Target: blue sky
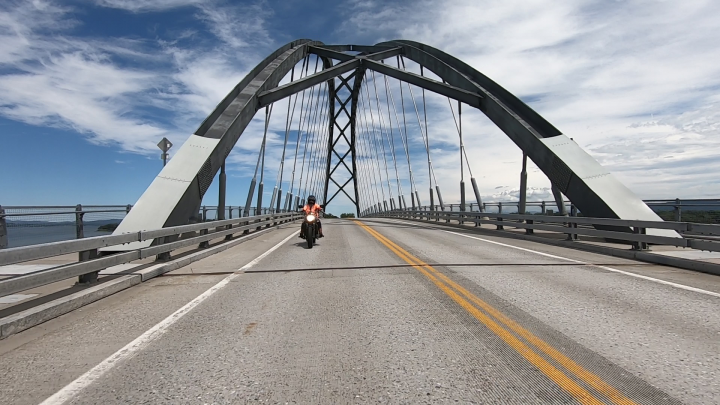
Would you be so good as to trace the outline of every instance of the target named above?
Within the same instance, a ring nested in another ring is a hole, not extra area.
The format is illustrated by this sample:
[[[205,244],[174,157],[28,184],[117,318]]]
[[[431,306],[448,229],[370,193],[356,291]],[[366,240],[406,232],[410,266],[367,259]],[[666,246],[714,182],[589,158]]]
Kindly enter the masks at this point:
[[[473,0],[393,2],[375,1],[285,1],[233,2],[218,0],[148,0],[4,1],[0,14],[0,205],[133,204],[162,167],[156,144],[164,135],[173,141],[176,150],[234,85],[257,63],[276,48],[296,38],[310,38],[329,43],[373,43],[398,37],[427,43],[463,59],[517,95],[616,174],[642,198],[679,198],[720,197],[719,168],[720,126],[720,3],[709,1],[512,1],[498,2]],[[516,199],[521,152],[479,113],[463,110],[466,145],[482,194],[488,199]],[[445,100],[438,98],[428,101],[433,159],[438,175],[448,186],[443,192],[448,203],[458,198],[457,135]],[[253,123],[228,160],[228,204],[243,204],[262,130],[262,120]],[[550,199],[548,179],[531,165],[529,182],[531,199]],[[412,164],[422,173],[423,151],[415,145]],[[282,137],[282,121],[271,124],[271,141]],[[416,174],[419,190],[427,190],[427,175]],[[213,186],[206,196],[207,204],[215,204],[217,191]],[[270,164],[277,159],[277,147],[268,152]],[[349,210],[342,202],[335,211]],[[265,175],[274,182],[274,169]]]

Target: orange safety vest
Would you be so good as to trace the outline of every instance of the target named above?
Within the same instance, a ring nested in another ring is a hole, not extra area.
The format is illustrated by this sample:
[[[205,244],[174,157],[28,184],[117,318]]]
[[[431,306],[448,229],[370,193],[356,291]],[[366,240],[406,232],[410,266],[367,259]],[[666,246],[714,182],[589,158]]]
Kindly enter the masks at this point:
[[[308,203],[303,208],[303,212],[304,210],[305,214],[309,214],[312,213],[316,215],[318,212],[322,210],[321,206],[319,204],[315,203],[311,208]]]

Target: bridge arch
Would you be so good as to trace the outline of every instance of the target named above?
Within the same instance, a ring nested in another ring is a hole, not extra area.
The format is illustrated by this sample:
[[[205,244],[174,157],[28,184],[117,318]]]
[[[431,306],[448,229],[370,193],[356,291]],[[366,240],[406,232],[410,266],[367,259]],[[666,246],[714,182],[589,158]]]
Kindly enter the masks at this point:
[[[355,159],[355,114],[358,94],[365,70],[371,70],[447,96],[479,109],[491,120],[527,155],[550,180],[555,188],[564,194],[587,216],[624,219],[661,220],[649,207],[586,152],[518,98],[478,71],[455,57],[422,43],[405,40],[394,40],[370,46],[360,45],[329,45],[307,39],[300,39],[282,46],[262,61],[219,103],[152,182],[117,229],[116,234],[188,224],[196,216],[204,195],[232,149],[257,111],[267,105],[318,84],[327,83],[329,94],[328,114],[332,117],[326,172],[325,200],[331,175],[331,150],[333,146],[333,133],[337,132],[348,140],[353,166],[343,165],[351,173],[348,182],[353,181],[355,195],[345,194],[359,207]],[[317,55],[323,62],[323,70],[279,87],[283,77],[298,63],[311,54]],[[440,82],[377,62],[399,55],[411,60],[431,71],[445,82]],[[341,112],[347,114],[350,137],[345,136],[345,129],[334,125],[335,120]],[[350,96],[340,99],[335,84],[335,80],[339,75]],[[354,71],[355,82],[350,84],[350,76],[343,81],[341,75]],[[127,245],[116,249],[123,250],[140,247]],[[337,183],[340,193],[345,187]]]

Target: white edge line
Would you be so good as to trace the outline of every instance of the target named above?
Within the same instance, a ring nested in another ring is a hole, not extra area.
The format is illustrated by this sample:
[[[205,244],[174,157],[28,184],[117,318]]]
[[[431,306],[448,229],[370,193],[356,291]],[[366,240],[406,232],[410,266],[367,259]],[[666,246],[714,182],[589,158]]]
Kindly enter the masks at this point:
[[[70,383],[50,397],[43,401],[40,405],[58,405],[64,403],[72,398],[85,388],[97,380],[121,361],[130,358],[146,347],[152,342],[162,336],[168,329],[172,325],[205,300],[224,287],[235,278],[277,249],[298,233],[293,233],[265,252],[216,284],[148,330],[140,336],[120,349],[93,368]]]
[[[536,254],[548,257],[572,262],[584,265],[595,267],[609,271],[658,283],[689,291],[695,292],[711,296],[720,298],[720,293],[705,290],[685,285],[659,279],[634,273],[608,267],[585,262],[545,253],[507,244],[472,236],[450,231],[444,230],[442,231],[444,232],[489,243],[511,248]]]

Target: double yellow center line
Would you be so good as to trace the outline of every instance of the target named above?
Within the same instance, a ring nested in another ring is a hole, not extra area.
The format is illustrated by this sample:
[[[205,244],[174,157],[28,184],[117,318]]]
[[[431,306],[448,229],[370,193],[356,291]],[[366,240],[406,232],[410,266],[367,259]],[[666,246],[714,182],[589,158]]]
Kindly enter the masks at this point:
[[[604,403],[558,368],[541,356],[527,344],[517,337],[521,337],[528,343],[554,360],[568,371],[616,404],[621,405],[636,405],[636,403],[628,398],[596,375],[587,370],[500,312],[465,289],[431,266],[412,255],[390,240],[373,229],[359,221],[354,221],[399,257],[419,271],[429,279],[446,294],[469,313],[488,328],[549,378],[570,394],[581,403],[591,405]]]

